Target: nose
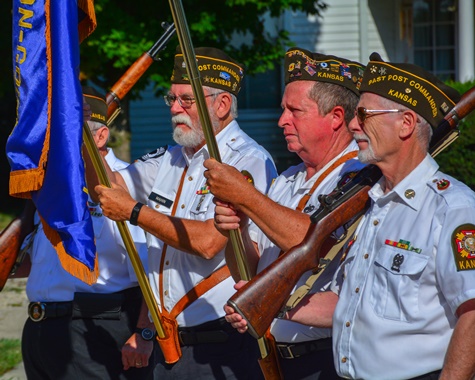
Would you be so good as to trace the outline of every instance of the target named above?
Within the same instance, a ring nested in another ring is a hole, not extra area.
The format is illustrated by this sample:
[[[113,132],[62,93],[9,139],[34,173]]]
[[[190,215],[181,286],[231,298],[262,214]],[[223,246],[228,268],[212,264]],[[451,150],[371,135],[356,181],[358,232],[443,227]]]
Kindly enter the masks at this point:
[[[348,125],[348,128],[350,132],[354,132],[353,133],[362,131],[362,125],[360,125],[357,119],[356,115],[355,115]]]
[[[170,108],[172,114],[177,114],[183,112],[184,112],[184,108],[181,106],[179,101],[177,97],[172,106]]]
[[[283,109],[282,113],[278,121],[278,125],[280,128],[284,128],[288,123],[289,125],[289,119],[290,111]]]

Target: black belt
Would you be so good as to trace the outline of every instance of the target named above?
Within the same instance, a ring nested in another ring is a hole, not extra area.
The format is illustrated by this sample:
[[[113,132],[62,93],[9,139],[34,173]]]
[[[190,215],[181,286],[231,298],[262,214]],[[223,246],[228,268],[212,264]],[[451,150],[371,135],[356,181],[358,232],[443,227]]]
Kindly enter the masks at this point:
[[[41,321],[47,318],[56,318],[68,316],[72,316],[72,301],[67,302],[30,302],[28,309],[28,315],[31,320],[35,322]]]
[[[30,302],[28,308],[28,315],[31,320],[35,322],[39,322],[47,318],[57,318],[69,316],[73,315],[73,301],[68,301],[64,302]],[[75,293],[75,295],[81,294],[87,298],[88,294],[92,298],[96,295],[100,295],[106,298],[108,294],[112,297],[119,295],[122,295],[122,302],[140,297],[141,297],[141,292],[139,287],[132,287],[119,292],[111,293]]]
[[[204,324],[192,327],[178,327],[178,335],[180,344],[184,346],[208,343],[223,343],[229,340],[229,333],[236,331],[222,318],[214,321],[204,323]]]
[[[317,351],[327,350],[332,348],[332,338],[318,339],[320,340],[311,341],[296,343],[276,343],[276,347],[282,358],[287,359],[291,359],[299,357],[308,354],[312,352]]]
[[[437,380],[439,377],[441,373],[441,370],[437,370],[429,373],[412,378],[409,380]]]

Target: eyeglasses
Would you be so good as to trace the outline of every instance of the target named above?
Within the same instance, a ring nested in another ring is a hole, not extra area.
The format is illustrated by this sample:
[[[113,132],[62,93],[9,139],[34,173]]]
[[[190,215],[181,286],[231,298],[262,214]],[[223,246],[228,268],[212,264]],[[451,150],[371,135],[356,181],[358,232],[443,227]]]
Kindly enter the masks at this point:
[[[377,110],[369,110],[363,107],[358,107],[355,111],[355,115],[357,119],[360,124],[363,124],[366,119],[372,116],[378,115],[386,113],[395,113],[404,112],[404,110],[397,109]]]
[[[172,94],[168,94],[163,97],[167,106],[171,107],[174,105],[175,101],[178,101],[178,103],[182,108],[186,109],[191,108],[191,107],[196,101],[196,100],[193,96],[189,95],[186,94],[177,96],[177,95]],[[224,92],[219,92],[217,93],[211,93],[213,94],[204,95],[205,98],[211,96],[216,96]]]

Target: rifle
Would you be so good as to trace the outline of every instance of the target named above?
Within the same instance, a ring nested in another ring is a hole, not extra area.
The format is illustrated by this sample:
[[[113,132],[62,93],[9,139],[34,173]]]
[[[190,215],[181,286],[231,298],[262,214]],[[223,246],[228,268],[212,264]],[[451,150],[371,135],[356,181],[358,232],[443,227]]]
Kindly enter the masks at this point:
[[[285,304],[299,278],[306,272],[318,268],[320,260],[324,258],[328,250],[324,250],[325,243],[332,232],[366,210],[368,201],[368,191],[383,175],[376,165],[369,165],[364,168],[348,183],[336,188],[331,194],[319,196],[320,207],[311,217],[312,222],[302,243],[290,249],[246,284],[228,300],[228,304],[247,321],[249,333],[256,339],[262,337],[276,316]],[[475,86],[465,93],[457,104],[445,117],[436,130],[430,144],[429,153],[435,156],[457,138],[460,132],[457,128],[457,123],[475,109]]]
[[[0,234],[0,291],[2,290],[9,276],[13,272],[12,268],[17,269],[19,264],[17,259],[22,244],[27,235],[29,235],[34,229],[33,217],[35,209],[33,203],[28,200],[21,215],[14,218]]]
[[[158,39],[150,49],[139,57],[119,80],[113,86],[106,96],[106,101],[108,108],[108,124],[109,126],[121,110],[120,102],[137,82],[154,61],[159,61],[158,53],[165,48],[167,44],[176,31],[173,23],[169,25],[164,22],[161,25],[165,30],[164,34]],[[0,234],[0,291],[2,290],[15,264],[19,265],[19,254],[20,248],[25,237],[33,231],[33,227],[34,204],[29,201],[22,214],[14,219]]]
[[[135,61],[132,65],[113,86],[106,96],[106,101],[108,108],[108,120],[107,125],[110,126],[121,110],[121,101],[125,96],[137,82],[154,61],[159,61],[158,53],[165,48],[169,41],[174,35],[176,30],[174,24],[168,24],[162,21],[161,25],[165,30],[164,34],[159,38],[151,48]]]

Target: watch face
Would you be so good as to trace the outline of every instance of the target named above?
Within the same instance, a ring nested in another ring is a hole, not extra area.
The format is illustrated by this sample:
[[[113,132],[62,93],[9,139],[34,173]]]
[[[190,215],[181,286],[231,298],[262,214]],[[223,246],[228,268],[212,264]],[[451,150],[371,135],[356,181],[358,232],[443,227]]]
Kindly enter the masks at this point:
[[[141,335],[144,340],[151,340],[153,339],[155,334],[151,329],[145,328],[142,331]]]

